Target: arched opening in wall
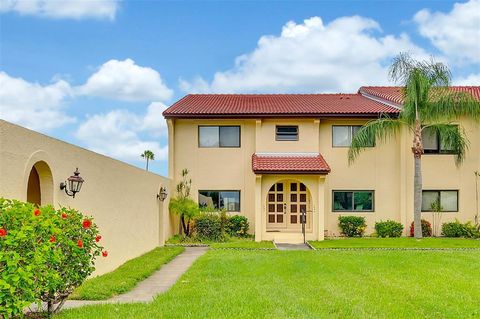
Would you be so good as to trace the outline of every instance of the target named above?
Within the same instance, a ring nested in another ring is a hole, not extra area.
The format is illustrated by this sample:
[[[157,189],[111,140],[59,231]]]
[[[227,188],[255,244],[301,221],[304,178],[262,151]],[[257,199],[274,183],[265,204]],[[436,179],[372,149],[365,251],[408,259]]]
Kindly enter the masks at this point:
[[[39,161],[33,165],[31,170],[30,170],[27,187],[27,201],[40,206],[41,205],[53,204],[53,177],[50,168],[47,163],[43,161]]]

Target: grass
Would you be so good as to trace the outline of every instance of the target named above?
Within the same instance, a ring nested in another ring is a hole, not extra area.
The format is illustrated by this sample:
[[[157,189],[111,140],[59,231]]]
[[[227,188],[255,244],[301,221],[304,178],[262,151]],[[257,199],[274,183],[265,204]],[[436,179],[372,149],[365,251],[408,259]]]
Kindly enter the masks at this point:
[[[88,280],[74,291],[69,299],[92,300],[104,300],[119,294],[129,291],[139,282],[149,276],[163,265],[171,260],[180,253],[184,251],[184,247],[159,247],[143,255],[128,261],[115,270],[100,276]]]
[[[148,304],[100,305],[62,311],[56,319],[108,318],[293,318],[480,318],[480,253],[476,251],[410,251],[401,250],[363,251],[271,251],[249,250],[210,250],[195,263],[169,291]]]
[[[169,239],[166,243],[169,244],[206,244],[213,248],[243,248],[247,249],[266,248],[276,248],[271,241],[267,241],[255,242],[253,238],[246,238],[230,237],[224,242],[218,242],[206,240],[200,241],[194,238],[187,238],[179,235],[175,235]]]
[[[310,244],[317,249],[326,248],[480,248],[480,240],[460,238],[424,238],[420,240],[408,237],[403,237],[399,238],[353,238],[333,239],[321,241],[311,241]]]

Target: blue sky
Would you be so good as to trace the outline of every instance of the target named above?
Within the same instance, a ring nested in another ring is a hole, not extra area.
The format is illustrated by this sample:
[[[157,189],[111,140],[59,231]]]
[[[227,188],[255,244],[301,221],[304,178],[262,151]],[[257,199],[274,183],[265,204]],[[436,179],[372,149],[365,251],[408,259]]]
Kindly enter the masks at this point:
[[[144,148],[151,148],[158,158],[151,166],[153,171],[167,175],[166,152],[166,128],[160,113],[163,109],[189,92],[253,93],[326,92],[355,92],[360,85],[388,85],[386,70],[393,56],[400,51],[409,51],[418,58],[433,56],[451,66],[454,84],[480,85],[480,1],[474,0],[461,2],[447,1],[141,1],[91,0],[61,1],[39,0],[0,0],[0,117],[19,124],[141,167],[145,165],[138,156]]]

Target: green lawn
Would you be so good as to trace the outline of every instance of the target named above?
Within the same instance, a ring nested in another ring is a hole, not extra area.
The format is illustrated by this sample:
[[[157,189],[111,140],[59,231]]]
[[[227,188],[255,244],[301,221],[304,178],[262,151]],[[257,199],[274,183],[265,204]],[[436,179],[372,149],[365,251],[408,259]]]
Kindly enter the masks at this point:
[[[480,248],[480,240],[459,238],[425,238],[418,240],[408,237],[403,237],[399,238],[353,238],[333,239],[321,241],[311,241],[310,244],[317,249],[326,248]]]
[[[168,240],[166,244],[204,244],[208,245],[212,248],[240,248],[251,249],[262,248],[260,249],[269,248],[276,248],[271,241],[267,241],[255,242],[253,238],[236,238],[234,237],[228,238],[228,240],[224,242],[204,241],[200,242],[186,238],[175,235]]]
[[[109,273],[88,280],[74,291],[70,298],[71,299],[94,300],[103,300],[130,290],[140,281],[149,276],[163,265],[171,260],[180,253],[184,251],[184,247],[159,247],[143,255],[128,261],[117,269]]]
[[[158,297],[150,304],[101,305],[63,311],[56,318],[229,318],[469,318],[480,318],[480,251],[414,251],[410,250],[354,251],[271,251],[249,250],[210,250],[196,262],[184,276],[166,293]]]

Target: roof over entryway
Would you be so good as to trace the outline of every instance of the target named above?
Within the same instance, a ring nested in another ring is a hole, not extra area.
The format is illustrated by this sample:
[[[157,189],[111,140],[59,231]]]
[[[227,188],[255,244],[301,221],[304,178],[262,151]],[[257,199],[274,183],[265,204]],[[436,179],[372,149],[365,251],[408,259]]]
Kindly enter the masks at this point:
[[[327,174],[331,171],[329,166],[320,153],[254,153],[252,156],[252,170],[257,174]]]

